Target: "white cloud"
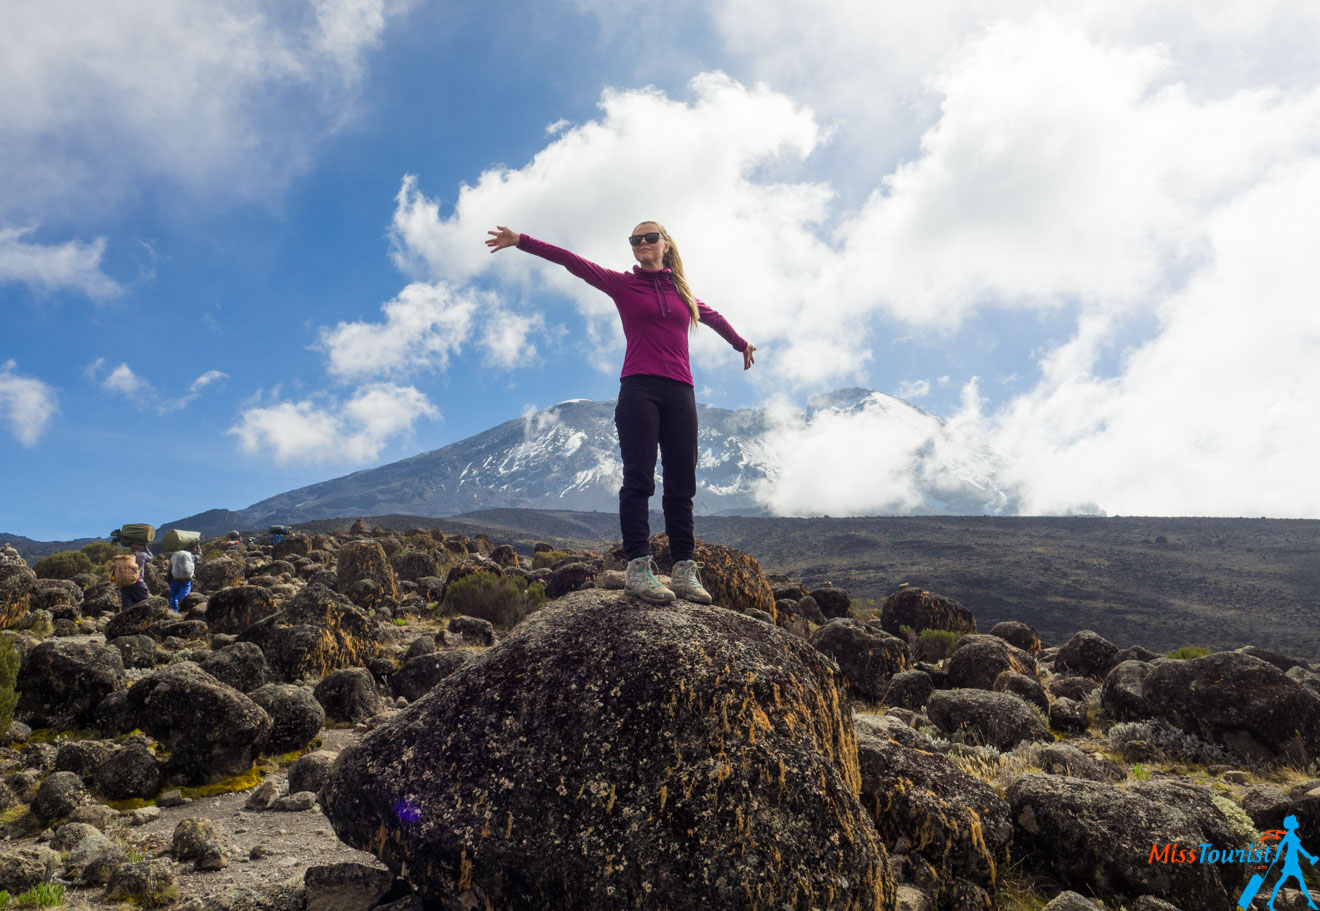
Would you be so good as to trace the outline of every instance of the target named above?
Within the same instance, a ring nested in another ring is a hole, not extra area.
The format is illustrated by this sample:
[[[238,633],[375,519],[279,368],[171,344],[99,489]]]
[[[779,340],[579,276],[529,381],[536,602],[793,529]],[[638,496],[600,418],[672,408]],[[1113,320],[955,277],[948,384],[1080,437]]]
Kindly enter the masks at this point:
[[[963,513],[1009,513],[1016,509],[1011,489],[1000,486],[1003,467],[974,433],[968,434],[961,425],[943,421],[886,395],[873,394],[852,411],[826,407],[808,416],[780,400],[767,408],[768,429],[755,445],[767,464],[767,479],[756,484],[753,495],[767,508],[779,515],[863,515],[911,513],[935,507]]]
[[[903,381],[899,386],[895,394],[899,398],[909,400],[928,396],[931,390],[931,385],[929,381],[923,379],[919,379],[914,381]]]
[[[271,405],[247,408],[229,433],[238,437],[242,449],[252,455],[268,451],[277,463],[338,463],[357,464],[375,459],[392,437],[409,434],[419,418],[439,418],[439,412],[421,392],[412,386],[378,383],[363,388],[344,403],[330,398],[323,406],[311,400],[277,402]]]
[[[26,242],[21,239],[32,232],[31,228],[0,228],[0,283],[23,283],[37,293],[46,293],[69,287],[97,300],[121,294],[123,289],[100,269],[106,244],[105,237],[86,244],[76,240],[58,244],[41,244]]]
[[[189,392],[196,393],[208,385],[219,380],[228,378],[228,374],[218,370],[212,369],[199,376],[189,387]]]
[[[457,354],[469,336],[479,309],[493,307],[493,297],[468,291],[456,292],[443,281],[431,284],[416,282],[407,286],[393,299],[380,307],[385,319],[383,323],[341,322],[333,329],[322,327],[317,345],[328,353],[328,371],[338,379],[345,380],[369,376],[401,374],[423,369],[446,370],[451,355]]]
[[[10,432],[22,445],[30,447],[37,445],[54,415],[59,411],[58,396],[54,388],[38,379],[18,374],[16,362],[12,359],[0,364],[0,415],[9,425]]]
[[[104,210],[143,182],[162,179],[189,190],[227,199],[259,199],[306,166],[312,146],[327,132],[336,128],[350,111],[366,53],[378,44],[388,20],[408,5],[382,0],[316,0],[274,5],[258,0],[234,0],[221,4],[197,0],[108,0],[90,4],[72,0],[0,4],[0,150],[0,184],[6,187],[0,215],[23,220],[44,213],[70,214]]]
[[[118,393],[130,398],[141,395],[154,395],[150,385],[140,377],[125,363],[121,363],[102,381],[101,386],[106,390]]]
[[[539,335],[544,331],[545,321],[541,314],[522,315],[498,308],[488,315],[481,337],[481,346],[484,351],[484,361],[489,365],[508,370],[533,364],[538,360],[538,348],[528,337],[534,333]]]

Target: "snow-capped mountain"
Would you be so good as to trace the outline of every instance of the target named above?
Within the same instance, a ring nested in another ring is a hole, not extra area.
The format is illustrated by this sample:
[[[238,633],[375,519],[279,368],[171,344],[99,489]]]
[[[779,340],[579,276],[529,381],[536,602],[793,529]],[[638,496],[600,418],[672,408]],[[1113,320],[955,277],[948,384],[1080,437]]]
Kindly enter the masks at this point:
[[[854,472],[861,471],[869,485],[893,484],[900,475],[904,494],[887,500],[883,490],[871,489],[858,501],[866,512],[996,514],[1016,512],[1014,499],[999,483],[1003,465],[991,454],[946,432],[944,421],[903,401],[871,390],[853,388],[817,396],[802,410],[722,409],[699,404],[699,457],[695,511],[702,515],[813,514],[831,510],[783,504],[778,490],[809,471],[813,483],[829,483],[832,471],[830,434],[837,424],[863,441],[846,449]],[[615,511],[622,470],[613,418],[614,401],[570,400],[501,424],[475,436],[414,457],[277,495],[230,515],[251,527],[352,515],[408,514],[440,517],[491,508],[522,508]],[[820,446],[824,455],[803,465],[803,446]],[[888,461],[870,472],[870,447]]]

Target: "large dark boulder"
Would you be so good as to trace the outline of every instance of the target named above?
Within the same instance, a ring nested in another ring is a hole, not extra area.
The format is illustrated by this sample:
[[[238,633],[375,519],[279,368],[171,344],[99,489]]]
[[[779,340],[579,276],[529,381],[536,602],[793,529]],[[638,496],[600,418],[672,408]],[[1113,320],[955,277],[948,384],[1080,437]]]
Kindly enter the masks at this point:
[[[411,702],[420,698],[432,689],[443,679],[466,664],[473,657],[467,650],[446,650],[417,656],[406,661],[401,668],[389,677],[389,687],[394,696],[404,698]]]
[[[1239,652],[1222,652],[1187,661],[1170,660],[1154,664],[1142,684],[1149,713],[1208,742],[1220,744],[1239,759],[1257,763],[1285,762],[1305,766],[1320,757],[1320,696],[1289,677],[1275,665]]]
[[[338,668],[363,666],[380,653],[382,642],[379,624],[337,593],[319,584],[309,584],[279,613],[251,625],[240,634],[239,641],[253,642],[262,649],[273,678],[280,681],[295,681],[307,674],[321,677]]]
[[[265,658],[260,648],[252,642],[235,642],[198,658],[199,667],[221,681],[245,694],[265,685]]]
[[[272,718],[272,727],[261,752],[272,755],[279,755],[303,749],[317,736],[325,722],[325,711],[310,689],[288,684],[268,684],[250,693],[250,698]]]
[[[524,621],[511,636],[450,676],[445,683],[341,754],[322,792],[323,806],[341,840],[374,854],[410,881],[423,907],[571,907],[588,911],[629,907],[878,909],[892,907],[895,890],[882,848],[860,802],[855,733],[838,691],[842,681],[827,659],[798,638],[721,607],[638,605],[610,592],[573,592]]]
[[[35,573],[25,566],[10,563],[0,564],[0,629],[10,629],[16,626],[32,607],[31,600],[37,589],[37,579]]]
[[[142,635],[150,635],[160,641],[153,633],[153,629],[160,624],[174,622],[180,620],[180,615],[170,609],[166,600],[159,597],[150,597],[116,614],[108,623],[105,634],[107,640],[125,636]]]
[[[156,670],[133,685],[128,691],[126,710],[137,726],[160,742],[171,753],[166,772],[176,772],[194,784],[208,783],[248,771],[272,728],[271,717],[250,698],[216,679],[191,662],[182,662]]]
[[[357,723],[365,721],[382,710],[384,705],[370,672],[365,667],[336,669],[319,682],[312,693],[325,710],[326,718],[332,722],[345,723]]]
[[[1144,683],[1154,667],[1149,663],[1136,660],[1124,660],[1113,667],[1105,677],[1101,690],[1101,705],[1118,721],[1128,721],[1151,717],[1151,711],[1146,701]]]
[[[38,820],[49,821],[64,818],[77,808],[94,802],[81,779],[74,772],[53,772],[41,784],[31,802],[31,812]]]
[[[396,554],[389,559],[398,581],[411,581],[415,582],[423,578],[436,576],[440,570],[440,563],[436,556],[426,551],[410,550]]]
[[[1032,626],[1024,622],[1018,621],[1000,621],[987,634],[1003,639],[1012,645],[1034,656],[1041,650],[1042,644],[1038,635]]]
[[[1005,671],[1034,678],[1038,675],[1035,659],[1028,653],[995,636],[971,634],[963,636],[958,642],[948,660],[947,671],[950,684],[955,687],[993,689],[995,680]]]
[[[813,632],[808,640],[810,644],[836,661],[848,682],[850,690],[859,698],[869,702],[880,702],[885,698],[889,681],[895,674],[911,669],[912,661],[905,641],[889,634],[869,628],[857,620],[843,617],[831,620]]]
[[[810,592],[810,595],[817,604],[825,618],[830,619],[850,617],[851,599],[848,593],[842,589],[831,587],[823,587]]]
[[[160,789],[161,775],[158,762],[147,749],[139,745],[131,744],[116,751],[95,772],[92,783],[95,791],[107,800],[149,799],[155,796]]]
[[[240,634],[252,624],[278,612],[276,601],[268,589],[253,585],[240,585],[220,590],[207,600],[206,621],[212,633]]]
[[[997,868],[1007,860],[1007,847],[1012,834],[1008,805],[988,784],[958,769],[948,758],[933,751],[907,746],[875,725],[857,724],[858,750],[862,782],[862,798],[885,846],[892,851],[902,839],[909,845],[908,862],[920,865],[912,877],[932,892],[938,907],[956,907],[960,897],[993,892]]]
[[[287,560],[292,557],[306,557],[312,550],[312,540],[303,534],[286,535],[280,542],[272,545],[271,555],[274,560]]]
[[[107,644],[119,651],[125,668],[149,668],[155,666],[157,643],[152,637],[142,634],[120,636],[107,640]]]
[[[926,629],[944,630],[961,633],[977,633],[976,620],[971,612],[955,599],[914,587],[904,587],[888,596],[882,606],[881,622],[884,629],[894,635],[901,635],[901,627],[909,627],[917,634]]]
[[[194,579],[194,590],[213,595],[227,588],[242,585],[246,577],[244,562],[228,557],[220,557],[213,559],[205,560],[196,565]]]
[[[1090,630],[1084,630],[1075,634],[1059,650],[1054,660],[1054,671],[1061,675],[1070,674],[1103,680],[1116,663],[1116,657],[1119,650],[1117,646]]]
[[[112,647],[73,639],[49,639],[32,648],[23,660],[17,676],[16,688],[20,693],[14,716],[34,728],[68,729],[86,727],[95,720],[97,706],[108,694],[125,689],[127,680],[119,651]]]
[[[90,781],[96,770],[108,759],[112,752],[112,748],[103,742],[95,740],[73,740],[59,746],[54,765],[54,771],[69,771],[75,773],[85,782]]]
[[[394,571],[380,543],[374,540],[349,542],[338,554],[337,590],[345,594],[356,582],[368,578],[378,586],[376,599],[387,597],[398,600],[399,594]],[[367,604],[368,609],[375,604]]]
[[[80,606],[83,599],[83,589],[74,582],[66,579],[38,579],[31,597],[31,610],[43,609],[50,611],[55,619],[78,619],[81,615]]]
[[[1199,852],[1197,846],[1208,842],[1228,848],[1246,847],[1240,839],[1218,840],[1228,826],[1220,820],[1209,832],[1196,821],[1207,812],[1202,804],[1170,803],[1168,797],[1153,799],[1134,789],[1123,790],[1107,783],[1070,777],[1043,774],[1019,776],[1006,790],[1015,827],[1012,852],[1030,872],[1045,876],[1061,885],[1095,895],[1116,904],[1145,894],[1167,899],[1184,911],[1223,911],[1234,907],[1246,872],[1241,864],[1152,862],[1152,851],[1171,844]]]
[[[931,693],[926,705],[926,713],[937,727],[947,734],[957,734],[974,743],[992,746],[1000,750],[1008,750],[1025,741],[1054,742],[1045,721],[1031,705],[1014,695],[977,689],[956,689]]]

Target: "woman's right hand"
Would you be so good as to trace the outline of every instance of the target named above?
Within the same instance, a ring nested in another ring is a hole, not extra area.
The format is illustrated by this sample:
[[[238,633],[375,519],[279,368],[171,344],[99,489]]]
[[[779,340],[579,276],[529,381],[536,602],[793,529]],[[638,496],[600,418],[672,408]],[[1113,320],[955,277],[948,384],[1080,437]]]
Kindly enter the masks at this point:
[[[497,230],[487,232],[491,237],[484,241],[492,253],[510,246],[516,246],[520,240],[520,234],[507,227],[497,225]]]

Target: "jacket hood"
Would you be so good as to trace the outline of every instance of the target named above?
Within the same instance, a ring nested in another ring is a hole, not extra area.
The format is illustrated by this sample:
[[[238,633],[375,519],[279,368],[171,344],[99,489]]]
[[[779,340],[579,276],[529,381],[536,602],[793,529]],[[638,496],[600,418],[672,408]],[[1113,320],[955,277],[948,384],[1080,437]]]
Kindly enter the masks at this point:
[[[652,281],[658,281],[662,277],[672,277],[672,268],[666,267],[656,271],[644,270],[638,265],[633,265],[633,271],[634,275],[640,276],[648,279]]]

